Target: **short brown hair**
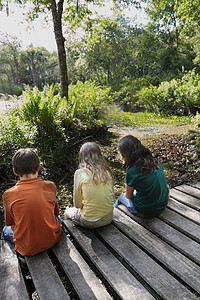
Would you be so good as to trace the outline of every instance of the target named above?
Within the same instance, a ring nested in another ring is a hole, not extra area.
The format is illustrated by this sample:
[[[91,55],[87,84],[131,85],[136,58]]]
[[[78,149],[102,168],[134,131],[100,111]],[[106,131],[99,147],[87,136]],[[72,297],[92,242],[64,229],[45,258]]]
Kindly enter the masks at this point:
[[[14,155],[12,159],[12,163],[13,167],[14,170],[17,175],[22,176],[25,174],[34,174],[36,173],[38,169],[40,164],[40,160],[38,155],[34,150],[30,148],[25,148],[27,149],[19,149]]]

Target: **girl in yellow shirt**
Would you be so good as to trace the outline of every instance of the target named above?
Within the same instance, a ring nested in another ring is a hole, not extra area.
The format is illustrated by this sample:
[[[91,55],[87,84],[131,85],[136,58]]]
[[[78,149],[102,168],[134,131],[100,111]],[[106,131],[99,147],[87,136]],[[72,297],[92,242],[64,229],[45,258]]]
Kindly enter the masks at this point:
[[[94,142],[88,142],[83,144],[80,150],[79,159],[79,167],[76,171],[74,175],[74,186],[73,197],[74,207],[67,207],[64,214],[64,219],[71,219],[74,224],[79,225],[83,227],[90,228],[95,228],[106,225],[110,224],[113,218],[114,198],[113,177],[110,169],[107,163],[103,157],[100,150],[99,146]]]

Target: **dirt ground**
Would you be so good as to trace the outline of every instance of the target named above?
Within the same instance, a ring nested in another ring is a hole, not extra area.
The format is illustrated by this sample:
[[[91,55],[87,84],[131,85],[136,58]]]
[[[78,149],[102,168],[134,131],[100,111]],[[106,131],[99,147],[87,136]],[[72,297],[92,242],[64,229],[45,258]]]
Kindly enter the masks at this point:
[[[110,132],[117,133],[121,136],[129,135],[129,134],[134,136],[138,138],[139,139],[151,139],[151,137],[155,138],[156,137],[161,137],[174,136],[187,133],[189,129],[190,130],[194,130],[194,126],[191,124],[182,124],[178,125],[170,124],[156,124],[152,125],[140,128],[122,127],[121,128],[115,127],[109,129]]]
[[[172,188],[172,187],[194,180],[200,180],[200,168],[199,164],[200,160],[198,153],[196,151],[196,139],[200,137],[200,132],[194,130],[194,126],[191,124],[170,125],[160,124],[162,125],[153,124],[153,125],[140,128],[125,128],[127,127],[119,128],[115,127],[108,130],[114,134],[115,153],[117,153],[118,143],[121,138],[126,135],[133,135],[139,139],[145,147],[149,148],[152,152],[154,156],[158,158],[163,164],[168,185]],[[192,131],[195,134],[191,135]],[[116,155],[114,159],[116,160]]]

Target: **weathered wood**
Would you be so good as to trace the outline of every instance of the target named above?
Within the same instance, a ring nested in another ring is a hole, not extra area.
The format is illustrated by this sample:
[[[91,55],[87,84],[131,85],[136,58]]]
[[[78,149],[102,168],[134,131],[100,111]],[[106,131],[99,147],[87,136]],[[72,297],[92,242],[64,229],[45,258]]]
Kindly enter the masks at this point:
[[[174,211],[185,217],[185,219],[189,219],[196,223],[200,225],[200,213],[194,209],[174,199],[170,198],[169,202],[168,203],[168,208],[169,208]]]
[[[111,300],[112,298],[108,293],[105,288],[88,265],[72,243],[67,236],[63,236],[62,238],[52,249],[63,268],[72,286],[79,298],[85,300],[85,299],[90,300],[100,299]]]
[[[192,186],[191,186],[184,184],[185,185],[177,186],[176,189],[190,195],[199,199],[200,199],[200,194],[200,190]],[[199,208],[200,206],[200,200],[199,201]]]
[[[175,190],[174,188],[170,190],[170,197],[171,197],[187,205],[192,208],[198,210],[196,211],[200,211],[200,200],[194,197],[187,194],[183,193],[183,191],[176,189]]]
[[[199,225],[184,217],[173,211],[167,208],[157,217],[180,231],[193,239],[198,242],[200,242],[200,227]],[[200,251],[199,246],[197,248],[199,249],[199,253],[200,255]],[[183,238],[182,241],[184,242]]]
[[[25,259],[33,281],[38,295],[40,300],[59,299],[64,299],[69,300],[70,298],[67,293],[49,257],[46,251],[45,251],[33,256],[26,256]]]
[[[95,267],[107,283],[115,293],[117,295],[122,299],[127,300],[142,300],[144,299],[149,300],[154,298],[151,295],[139,281],[125,268],[122,264],[101,242],[91,231],[86,229],[75,227],[73,226],[71,221],[67,220],[65,223],[70,233]]]
[[[130,213],[127,208],[123,205],[122,206],[121,204],[120,209],[141,225],[172,246],[177,249],[189,258],[193,260],[197,263],[200,264],[200,244],[195,241],[164,222],[161,220],[157,218],[144,219]],[[198,229],[200,228],[197,225]]]
[[[191,293],[179,282],[149,256],[136,245],[133,243],[116,228],[112,225],[106,228],[101,228],[96,231],[101,235],[101,236],[112,248],[115,251],[125,260],[127,264],[137,272],[162,298],[167,299],[196,299],[196,297]]]
[[[161,263],[180,278],[197,292],[200,293],[200,267],[178,251],[155,235],[138,223],[132,219],[127,216],[122,212],[118,209],[116,209],[115,212],[114,224],[122,231],[140,246],[157,260]]]
[[[198,181],[192,181],[188,183],[187,184],[196,188],[200,189],[200,182]]]
[[[0,278],[0,299],[5,300],[25,300],[29,299],[29,298],[24,281],[19,264],[17,257],[15,253],[14,248],[10,243],[4,240],[0,240],[0,263],[1,267]]]
[[[31,257],[25,257],[30,274],[40,300],[59,299],[70,299],[72,294],[75,299],[100,300],[149,300],[155,299],[180,300],[199,299],[200,293],[200,182],[191,182],[170,190],[170,198],[167,208],[158,216],[154,218],[141,218],[132,214],[122,204],[114,212],[114,218],[112,224],[104,227],[92,230],[86,229],[76,226],[69,220],[65,221],[68,232],[52,249]],[[0,241],[1,272],[0,277],[0,299],[18,300],[29,299],[18,260],[13,249],[7,241]]]

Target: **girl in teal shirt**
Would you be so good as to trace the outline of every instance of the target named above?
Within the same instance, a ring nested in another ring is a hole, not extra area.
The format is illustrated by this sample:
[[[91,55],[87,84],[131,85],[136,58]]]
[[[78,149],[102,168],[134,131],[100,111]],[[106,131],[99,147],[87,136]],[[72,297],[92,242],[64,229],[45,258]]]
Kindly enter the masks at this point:
[[[166,181],[162,165],[157,159],[153,157],[151,151],[142,145],[138,139],[131,135],[127,135],[120,140],[119,145],[119,150],[121,154],[124,161],[124,167],[126,171],[125,180],[126,192],[121,195],[117,200],[114,206],[117,208],[119,204],[124,204],[129,210],[131,212],[137,215],[145,217],[153,217],[161,213],[166,207],[168,202],[169,194],[169,190]]]

